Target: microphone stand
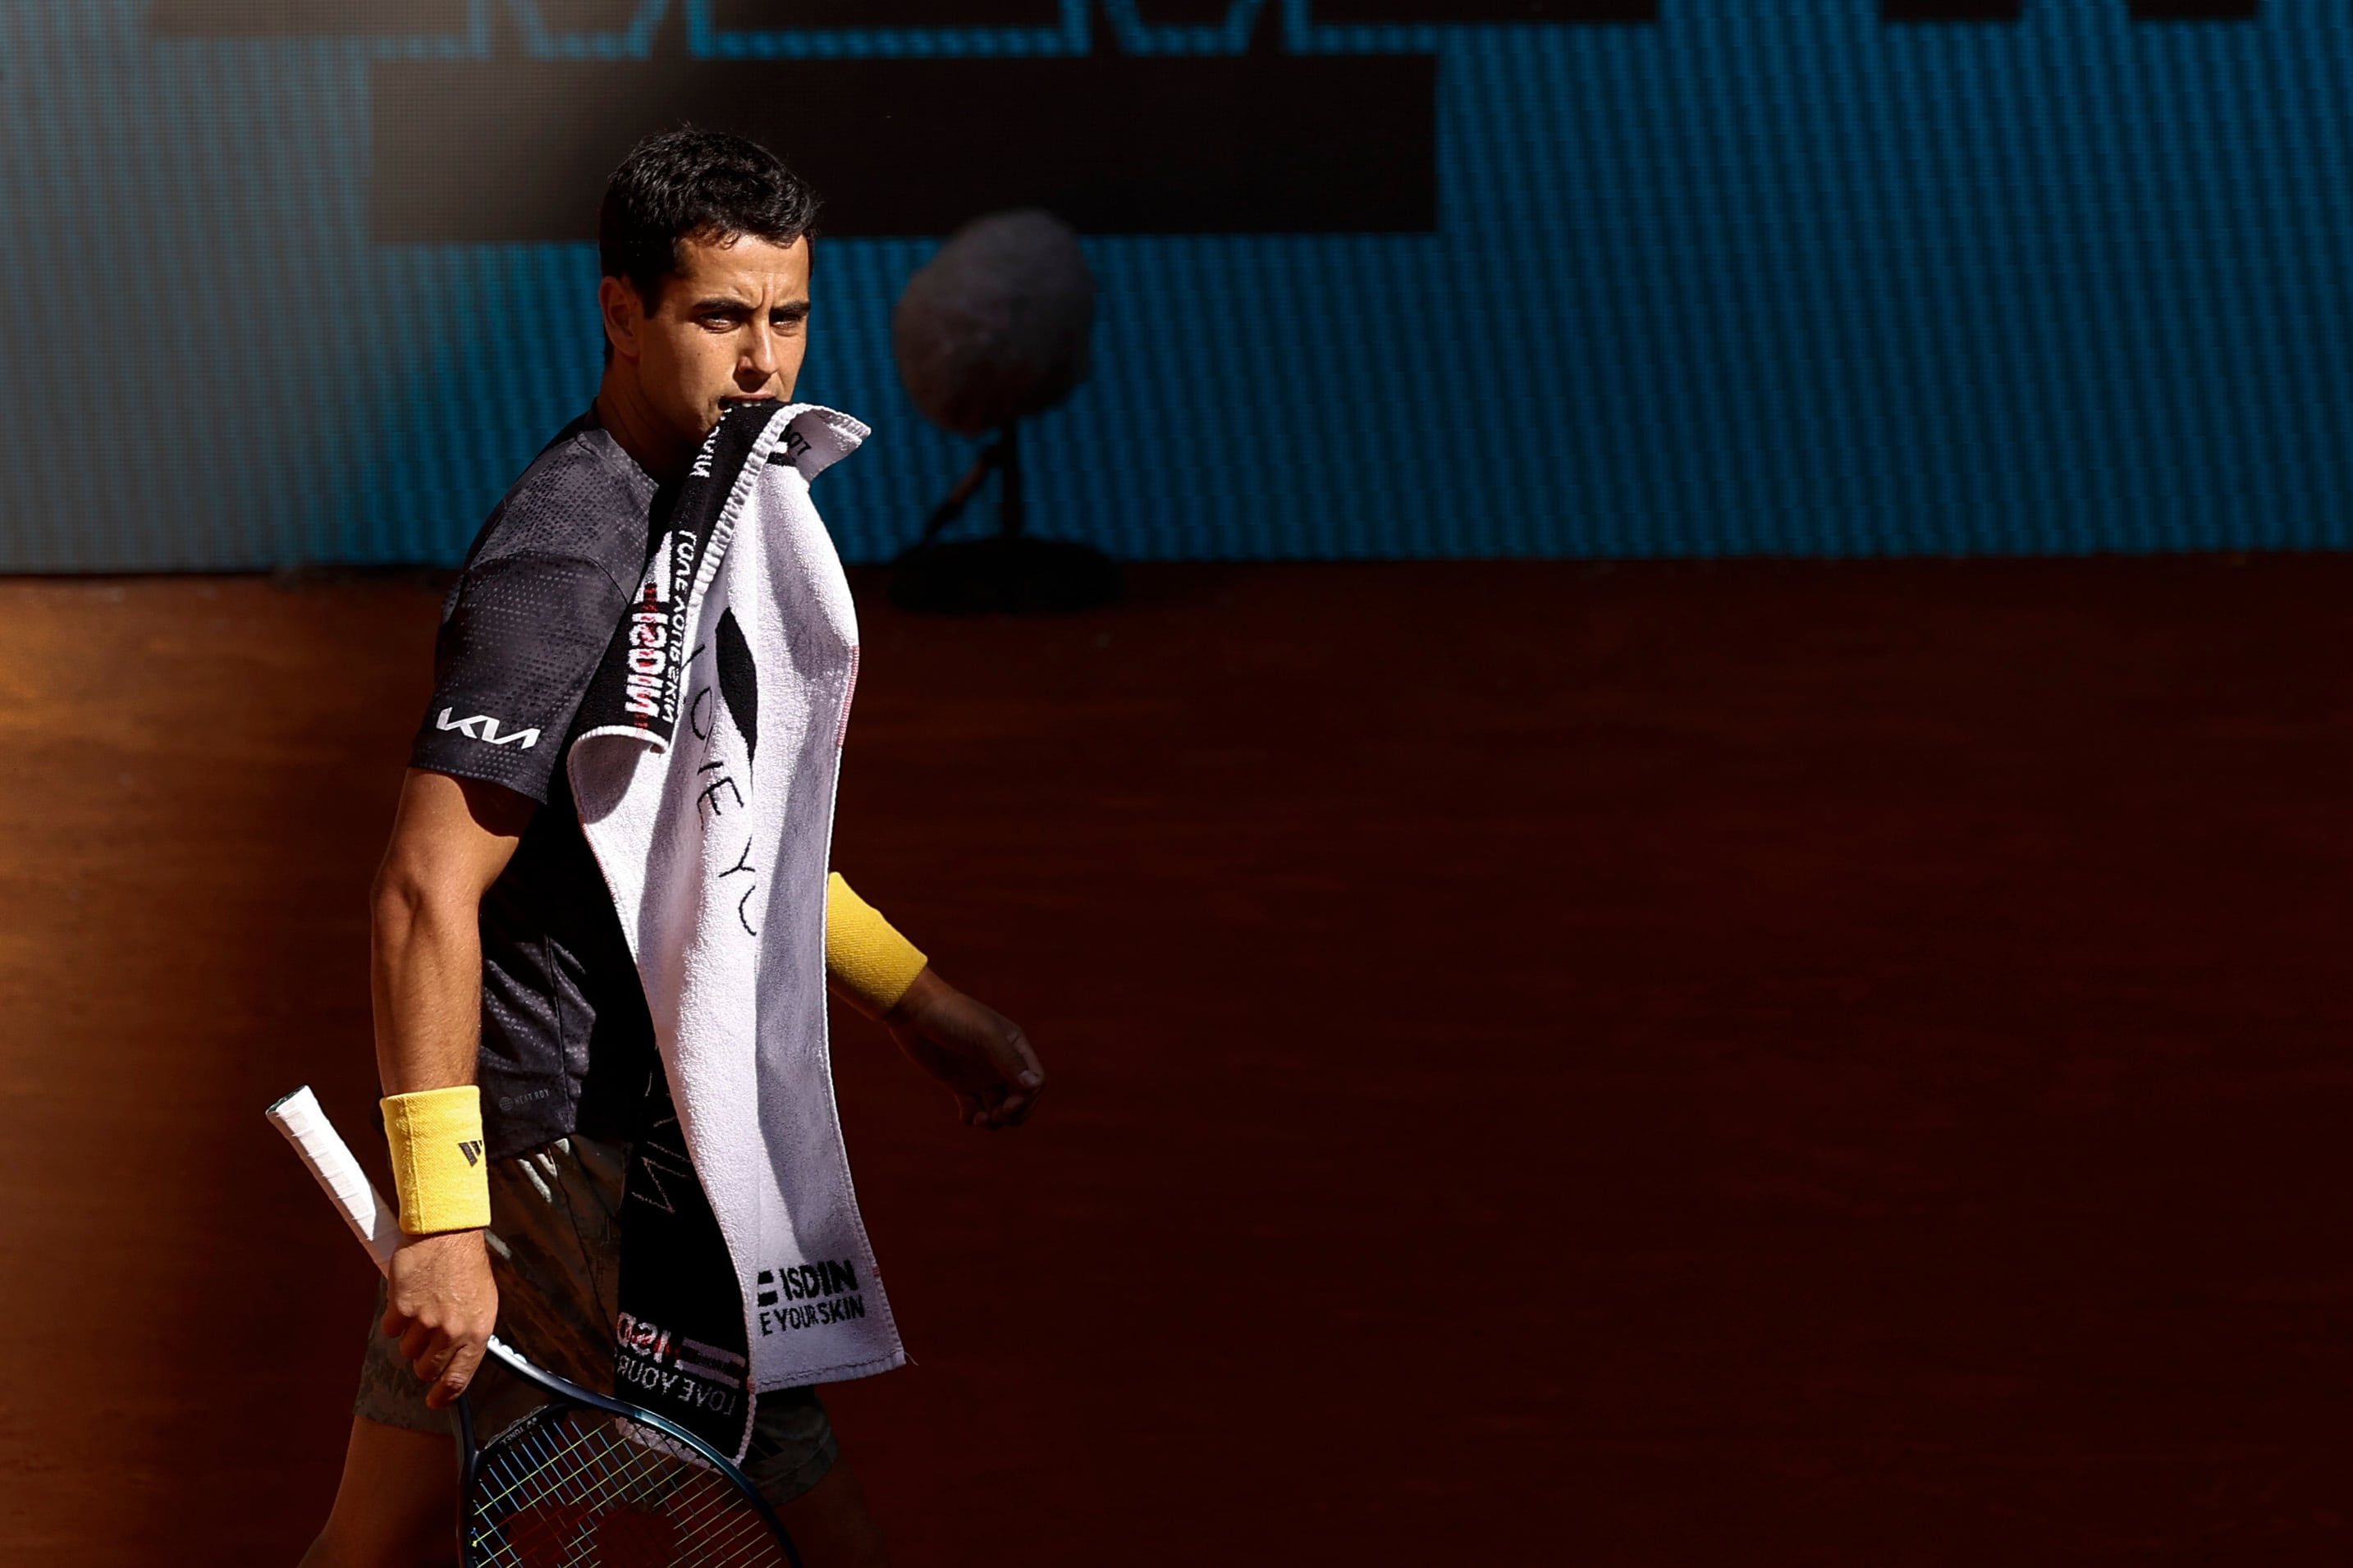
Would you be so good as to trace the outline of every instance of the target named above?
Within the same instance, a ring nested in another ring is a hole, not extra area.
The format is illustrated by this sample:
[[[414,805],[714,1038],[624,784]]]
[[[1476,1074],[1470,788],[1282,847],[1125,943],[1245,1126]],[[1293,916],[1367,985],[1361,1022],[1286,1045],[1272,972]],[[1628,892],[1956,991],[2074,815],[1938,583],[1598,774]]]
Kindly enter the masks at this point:
[[[1073,542],[1039,540],[1028,536],[1018,420],[1006,423],[927,520],[920,541],[895,561],[889,597],[901,607],[926,614],[1011,614],[1069,613],[1115,602],[1121,591],[1117,568],[1109,556],[1093,547]],[[995,473],[998,479],[997,531],[992,538],[944,542],[941,539]]]

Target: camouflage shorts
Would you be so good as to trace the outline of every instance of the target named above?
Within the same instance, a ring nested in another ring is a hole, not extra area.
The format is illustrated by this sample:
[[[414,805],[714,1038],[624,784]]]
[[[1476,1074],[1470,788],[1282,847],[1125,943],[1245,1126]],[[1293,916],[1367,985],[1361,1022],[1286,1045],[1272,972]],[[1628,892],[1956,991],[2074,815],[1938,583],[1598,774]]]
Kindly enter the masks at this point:
[[[490,1165],[492,1224],[486,1236],[500,1298],[499,1336],[540,1366],[598,1392],[611,1392],[618,1266],[618,1215],[628,1162],[628,1145],[575,1135]],[[838,1456],[838,1444],[816,1390],[803,1386],[758,1395],[752,1443],[743,1468],[765,1496],[779,1506],[807,1492],[823,1478]],[[412,1430],[455,1433],[454,1412],[427,1407],[424,1384],[399,1353],[398,1342],[378,1332],[385,1301],[379,1285],[354,1409],[358,1416]],[[480,1436],[488,1437],[535,1406],[540,1398],[529,1385],[489,1363],[469,1391]]]

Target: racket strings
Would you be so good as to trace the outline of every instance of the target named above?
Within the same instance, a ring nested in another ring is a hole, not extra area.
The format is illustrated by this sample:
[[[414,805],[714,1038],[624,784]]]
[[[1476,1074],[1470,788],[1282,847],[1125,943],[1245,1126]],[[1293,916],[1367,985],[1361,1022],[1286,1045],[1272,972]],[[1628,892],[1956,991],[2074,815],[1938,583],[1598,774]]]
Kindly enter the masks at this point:
[[[543,1433],[522,1454],[510,1480],[493,1494],[508,1522],[502,1533],[528,1568],[539,1568],[533,1558],[569,1563],[574,1546],[586,1547],[587,1526],[595,1524],[595,1552],[579,1562],[652,1562],[692,1563],[756,1561],[767,1532],[755,1520],[727,1520],[745,1508],[731,1489],[716,1485],[707,1473],[654,1456],[597,1423],[558,1447]]]
[[[485,1448],[478,1468],[473,1507],[475,1549],[480,1562],[503,1568],[636,1568],[639,1564],[697,1568],[768,1568],[786,1563],[782,1548],[751,1503],[714,1471],[666,1453],[631,1434],[627,1423],[603,1414],[565,1409],[533,1418]]]
[[[501,1521],[499,1542],[508,1549],[491,1559],[529,1568],[592,1563],[762,1564],[781,1562],[772,1535],[733,1491],[703,1476],[682,1478],[662,1473],[670,1467],[648,1463],[640,1456],[605,1454],[594,1475],[585,1472],[543,1497],[523,1497],[515,1487],[503,1488],[510,1510]]]

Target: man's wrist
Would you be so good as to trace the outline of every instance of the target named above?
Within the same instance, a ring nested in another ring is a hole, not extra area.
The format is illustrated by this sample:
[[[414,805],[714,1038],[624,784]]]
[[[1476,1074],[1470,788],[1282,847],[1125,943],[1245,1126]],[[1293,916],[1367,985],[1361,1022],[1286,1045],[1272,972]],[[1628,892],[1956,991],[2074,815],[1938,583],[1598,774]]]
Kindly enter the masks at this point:
[[[440,1243],[469,1237],[486,1248],[487,1227],[476,1226],[422,1233],[401,1232],[400,1247],[406,1247],[423,1243]]]
[[[897,1024],[908,1022],[926,1009],[941,994],[952,989],[927,963],[916,974],[896,1002],[880,1016],[885,1024]]]

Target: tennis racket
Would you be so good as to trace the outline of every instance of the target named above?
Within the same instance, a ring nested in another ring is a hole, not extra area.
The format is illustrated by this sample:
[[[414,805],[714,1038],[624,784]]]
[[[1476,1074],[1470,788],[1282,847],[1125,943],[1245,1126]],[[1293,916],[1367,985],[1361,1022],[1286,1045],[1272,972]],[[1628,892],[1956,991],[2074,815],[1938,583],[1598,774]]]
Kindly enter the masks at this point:
[[[659,1415],[592,1392],[539,1368],[493,1336],[487,1353],[546,1395],[545,1403],[485,1444],[477,1442],[470,1403],[459,1401],[463,1496],[459,1524],[461,1562],[470,1568],[801,1568],[798,1554],[773,1510],[745,1477],[708,1444]],[[382,1270],[400,1242],[396,1211],[385,1204],[306,1086],[269,1107],[267,1119],[287,1137]]]

